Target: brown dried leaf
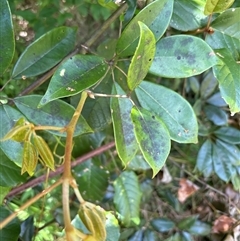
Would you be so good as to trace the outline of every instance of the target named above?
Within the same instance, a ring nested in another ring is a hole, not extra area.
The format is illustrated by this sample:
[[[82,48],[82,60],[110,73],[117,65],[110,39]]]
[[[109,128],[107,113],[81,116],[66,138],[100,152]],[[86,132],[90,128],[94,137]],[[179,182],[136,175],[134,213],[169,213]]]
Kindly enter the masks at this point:
[[[212,232],[215,233],[225,233],[229,232],[232,228],[235,221],[233,218],[223,215],[222,214],[219,218],[214,221],[214,224],[212,228]]]
[[[178,199],[180,202],[184,202],[187,198],[196,192],[199,188],[199,187],[190,181],[184,178],[182,178],[179,183],[180,187],[178,190]]]

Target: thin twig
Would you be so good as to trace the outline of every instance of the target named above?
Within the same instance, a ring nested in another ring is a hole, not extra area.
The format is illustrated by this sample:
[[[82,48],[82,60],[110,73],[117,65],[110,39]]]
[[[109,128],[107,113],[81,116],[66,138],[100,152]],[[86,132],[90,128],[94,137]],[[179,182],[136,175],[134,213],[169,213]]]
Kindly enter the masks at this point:
[[[115,146],[115,142],[111,142],[98,148],[78,158],[73,162],[72,161],[71,166],[72,168],[88,160],[89,159],[101,154],[106,151],[110,149]],[[36,186],[45,181],[47,173],[43,175],[30,181],[12,189],[7,195],[6,198],[9,198],[14,196],[25,191],[26,189],[35,187]],[[59,166],[55,171],[56,172],[52,171],[49,174],[49,179],[54,177],[62,173],[63,171],[63,166]]]

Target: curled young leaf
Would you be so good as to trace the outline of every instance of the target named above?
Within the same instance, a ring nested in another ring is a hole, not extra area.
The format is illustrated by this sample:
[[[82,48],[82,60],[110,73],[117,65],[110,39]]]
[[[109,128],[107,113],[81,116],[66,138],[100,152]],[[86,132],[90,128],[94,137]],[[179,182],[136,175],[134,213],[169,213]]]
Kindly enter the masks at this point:
[[[22,167],[21,174],[25,173],[26,171],[31,177],[34,173],[35,169],[37,165],[37,159],[38,161],[37,153],[34,146],[33,145],[30,141],[25,141],[24,143],[23,156]]]
[[[35,134],[34,136],[33,134],[33,142],[36,149],[41,158],[42,161],[44,165],[54,171],[55,170],[54,165],[54,160],[53,155],[47,144],[43,138],[42,137]]]

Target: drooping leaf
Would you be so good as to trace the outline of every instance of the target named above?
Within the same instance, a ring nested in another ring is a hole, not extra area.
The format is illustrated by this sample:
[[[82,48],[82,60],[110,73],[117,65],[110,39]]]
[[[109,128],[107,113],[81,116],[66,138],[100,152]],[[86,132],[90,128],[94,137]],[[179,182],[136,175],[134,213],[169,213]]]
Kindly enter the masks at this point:
[[[107,188],[108,184],[108,180],[109,172],[105,168],[100,165],[102,164],[97,163],[92,160],[89,160],[74,168],[73,172],[75,176],[76,180],[79,185],[79,188],[81,192],[84,199],[90,200],[95,202],[97,201],[101,201]]]
[[[39,95],[29,95],[27,96],[17,97],[13,100],[17,107],[28,119],[30,121],[37,125],[47,126],[64,127],[68,124],[70,120],[74,113],[74,109],[72,106],[61,100],[56,100],[49,103],[41,108],[38,108],[38,103],[43,97]],[[77,123],[75,131],[74,136],[80,135],[86,133],[93,132],[82,116],[81,115]],[[47,130],[55,135],[62,136],[66,136],[66,132],[62,132]]]
[[[212,157],[213,149],[213,144],[210,140],[206,140],[201,147],[198,153],[196,167],[205,177],[209,177],[213,172],[213,161]]]
[[[10,160],[8,158],[2,151],[1,149],[0,151],[0,186],[7,187],[12,187],[26,180],[25,176],[22,176],[21,173],[21,168],[16,165]]]
[[[33,141],[34,147],[35,147],[38,154],[40,155],[43,165],[49,168],[54,171],[55,170],[54,163],[54,158],[52,153],[48,145],[42,137],[35,134],[33,134],[32,139],[33,137]]]
[[[134,127],[134,132],[141,151],[145,159],[153,171],[153,177],[160,171],[164,164],[169,154],[171,145],[169,133],[166,127],[158,116],[151,112],[147,110],[143,109],[139,109],[134,106],[131,111],[131,117]]]
[[[3,74],[10,64],[12,60],[14,55],[15,41],[14,36],[14,32],[12,20],[11,11],[7,0],[4,0],[0,1],[0,34],[0,76]]]
[[[168,232],[175,227],[175,223],[169,219],[167,218],[158,218],[151,220],[151,225],[156,231],[161,232]]]
[[[2,139],[14,126],[17,120],[18,120],[24,116],[18,111],[12,107],[8,105],[0,105],[0,114],[1,118],[0,125],[0,139]],[[21,143],[12,140],[8,140],[6,141],[0,141],[0,147],[2,150],[10,160],[16,163],[16,165],[21,166],[22,160],[22,158],[23,148]]]
[[[155,55],[155,38],[153,34],[149,28],[143,23],[142,22],[138,22],[140,29],[140,35],[139,42],[129,67],[127,80],[129,89],[134,90],[141,82],[145,77],[152,63],[154,55]]]
[[[230,144],[240,144],[240,130],[237,129],[232,127],[222,127],[220,128],[213,133],[218,137],[216,138],[218,138],[225,142],[229,143]]]
[[[222,48],[228,49],[233,58],[237,61],[239,60],[240,52],[240,27],[239,22],[240,8],[235,8],[237,9],[229,9],[225,11],[221,14],[212,22],[211,27],[213,31],[212,33],[206,35],[206,42],[214,49],[224,49]]]
[[[205,16],[203,12],[206,1],[204,0],[191,0],[193,1],[185,0],[174,0],[174,5],[173,12],[171,20],[170,25],[174,28],[181,31],[189,31],[205,27],[208,19],[209,18]]]
[[[10,241],[17,241],[20,233],[20,221],[16,218],[12,221],[6,226],[2,229],[0,229],[0,234],[1,240]],[[8,217],[11,213],[11,212],[2,206],[0,208],[0,221],[1,221]]]
[[[45,72],[50,69],[62,60],[74,47],[75,40],[76,36],[76,29],[68,27],[58,27],[48,32],[35,41],[27,47],[18,60],[13,70],[12,77],[14,79],[19,79],[38,75]]]
[[[142,194],[140,190],[138,179],[135,173],[129,171],[125,171],[120,174],[120,175],[114,182],[114,188],[115,192],[114,197],[114,203],[119,214],[119,218],[123,224],[123,225],[127,227],[134,226],[138,225],[140,222],[140,216],[139,218],[140,210],[140,203]]]
[[[120,158],[124,164],[125,166],[132,160],[136,153],[138,149],[138,144],[137,144],[133,129],[133,126],[130,115],[132,106],[133,106],[130,100],[125,98],[112,98],[111,101],[111,112],[114,132],[114,136],[116,144],[117,151]],[[124,95],[126,94],[116,82],[113,87],[113,94]]]
[[[154,112],[160,117],[168,129],[172,140],[182,143],[196,143],[198,134],[198,126],[197,122],[196,117],[192,108],[188,102],[175,92],[165,87],[148,82],[143,81],[140,85],[135,91],[138,99],[142,107],[149,110]]]
[[[236,62],[231,55],[231,53],[226,49],[220,49],[222,50],[217,50],[217,53],[221,60],[217,65],[213,67],[214,74],[218,80],[219,82],[219,86],[222,97],[229,106],[231,111],[232,115],[240,111],[240,87],[239,70],[239,66]]]
[[[103,58],[97,56],[87,55],[75,55],[66,61],[62,63],[54,74],[51,80],[47,90],[45,94],[39,104],[40,107],[51,101],[60,98],[75,95],[88,88],[95,84],[103,77],[107,70],[107,64],[105,63]]]
[[[140,35],[140,31],[138,25],[138,21],[143,22],[153,33],[155,37],[156,41],[159,40],[168,27],[171,18],[173,7],[173,0],[157,0],[148,5],[136,15],[136,16],[126,27],[118,41],[116,51],[117,49],[117,53],[120,57],[124,57],[128,56],[133,55],[137,46],[139,37]]]
[[[38,158],[36,150],[32,143],[29,141],[25,141],[24,143],[23,156],[22,167],[21,174],[25,173],[26,171],[31,177],[34,173],[37,165],[38,159]]]
[[[206,15],[210,15],[210,14],[218,12],[222,12],[228,8],[233,4],[234,0],[207,0],[206,3],[204,10],[204,14]]]
[[[156,53],[152,64],[149,71],[151,73],[158,76],[173,78],[184,78],[199,74],[205,71],[218,63],[219,61],[215,54],[209,45],[204,41],[200,38],[188,35],[173,35],[175,36],[166,37],[157,42],[156,47]]]

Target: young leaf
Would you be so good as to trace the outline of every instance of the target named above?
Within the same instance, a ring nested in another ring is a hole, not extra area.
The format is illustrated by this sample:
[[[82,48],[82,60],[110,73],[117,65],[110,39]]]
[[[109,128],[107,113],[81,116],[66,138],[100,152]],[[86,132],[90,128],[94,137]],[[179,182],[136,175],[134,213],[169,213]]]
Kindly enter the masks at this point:
[[[33,145],[30,141],[25,141],[24,144],[23,154],[22,167],[21,174],[25,173],[26,172],[31,176],[33,175],[37,165],[38,159],[37,153],[34,146]]]
[[[45,72],[50,69],[62,60],[74,47],[75,40],[76,34],[76,29],[68,27],[58,27],[48,32],[35,41],[27,47],[18,60],[13,70],[12,77],[14,79],[19,79],[27,77],[35,76]]]
[[[206,15],[210,15],[210,14],[218,12],[222,12],[231,6],[234,2],[234,0],[207,0],[206,3],[204,10],[204,14]]]
[[[229,106],[232,115],[240,111],[240,94],[239,73],[239,66],[233,58],[229,50],[225,49],[221,49],[216,51],[221,60],[217,65],[213,67],[214,75],[215,75],[219,82],[219,86],[222,97]]]
[[[114,198],[114,203],[118,212],[120,216],[121,217],[119,217],[123,225],[127,227],[134,226],[138,225],[140,222],[140,216],[139,218],[140,210],[140,203],[142,194],[140,190],[138,179],[135,173],[129,171],[125,171],[120,174],[120,175],[114,182],[114,191],[115,189]]]
[[[164,123],[168,129],[171,139],[172,139],[180,143],[196,143],[198,135],[198,125],[196,117],[194,112],[192,108],[188,102],[177,93],[165,87],[148,82],[143,81],[140,85],[135,91],[138,99],[142,107],[151,111],[155,113],[159,116]]]
[[[209,34],[206,35],[206,42],[214,49],[222,49],[224,48],[229,50],[229,52],[236,61],[238,61],[240,57],[240,27],[239,22],[240,8],[236,8],[232,9],[229,9],[225,11],[221,14],[212,22],[211,27],[213,31],[213,33]]]
[[[75,110],[72,106],[61,100],[56,100],[51,102],[45,106],[41,108],[37,108],[38,104],[42,97],[43,96],[37,95],[30,95],[14,98],[14,102],[19,110],[32,122],[37,125],[47,126],[64,127],[68,124],[70,120],[73,115]],[[88,124],[81,115],[77,123],[76,129],[74,135],[76,136],[85,133],[93,132],[92,131]],[[48,131],[54,134],[60,136],[66,136],[66,133],[57,131]]]
[[[175,36],[166,37],[157,42],[156,47],[156,53],[152,64],[149,70],[149,72],[155,75],[164,77],[175,78],[184,78],[199,74],[210,68],[218,63],[219,61],[215,54],[208,44],[200,38],[188,35],[173,35]]]
[[[140,33],[138,25],[138,21],[143,22],[153,33],[157,42],[166,30],[169,24],[171,17],[173,9],[173,0],[157,0],[146,6],[143,10],[139,12],[136,16],[127,26],[123,32],[117,44],[117,53],[120,57],[124,57],[128,56],[133,55],[137,46]]]
[[[132,160],[136,153],[138,149],[138,144],[137,144],[133,129],[133,126],[130,115],[132,106],[133,106],[130,100],[125,98],[112,98],[111,101],[111,110],[115,141],[118,154],[125,166]],[[114,83],[112,94],[124,95],[126,94],[117,83]]]
[[[35,147],[38,154],[39,154],[44,165],[54,171],[55,169],[54,164],[54,160],[53,155],[47,144],[43,138],[42,137],[35,134],[31,137],[33,137],[33,143]]]
[[[130,64],[128,72],[128,79],[127,77],[128,86],[130,90],[134,90],[141,82],[145,77],[152,63],[154,55],[155,55],[155,38],[153,34],[149,28],[144,24],[142,22],[138,22],[140,29],[140,37],[139,42],[133,57]]]
[[[38,106],[42,106],[51,101],[60,98],[75,95],[79,93],[83,90],[89,88],[95,84],[103,77],[107,70],[107,64],[105,63],[103,58],[97,56],[85,55],[76,55],[61,64],[58,69],[54,74],[52,78],[48,87],[47,91],[41,100]]]
[[[174,0],[174,5],[173,12],[170,24],[171,26],[172,27],[176,29],[184,32],[202,28],[202,27],[206,26],[208,18],[209,17],[205,16],[203,12],[206,1],[207,0],[188,1],[190,0]]]
[[[143,109],[138,109],[135,105],[132,109],[131,113],[132,123],[133,121],[135,135],[139,145],[139,147],[145,159],[153,170],[153,177],[160,171],[164,164],[169,154],[171,145],[169,133],[166,127],[158,116],[147,110]]]
[[[1,50],[0,53],[0,73],[1,77],[2,75],[8,67],[10,64],[12,60],[14,55],[15,43],[13,26],[11,12],[9,5],[7,0],[1,0],[0,3],[0,34],[0,46]]]

